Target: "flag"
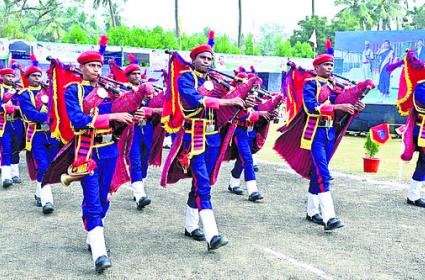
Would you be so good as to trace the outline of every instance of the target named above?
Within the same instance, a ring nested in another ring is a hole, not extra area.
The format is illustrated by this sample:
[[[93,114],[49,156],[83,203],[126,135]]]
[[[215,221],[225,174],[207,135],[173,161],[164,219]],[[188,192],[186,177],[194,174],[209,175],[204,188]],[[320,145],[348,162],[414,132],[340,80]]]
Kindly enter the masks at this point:
[[[183,125],[184,119],[184,114],[182,110],[181,105],[180,97],[178,89],[178,80],[182,73],[186,72],[190,70],[189,64],[176,52],[173,52],[169,60],[169,67],[166,90],[162,116],[161,122],[164,124],[164,128],[167,132],[171,133],[175,133],[179,131]]]
[[[312,34],[309,40],[309,42],[312,42],[315,50],[317,47],[317,38],[315,29],[314,29]]]
[[[372,141],[373,142],[377,144],[384,144],[391,138],[390,136],[389,127],[388,123],[383,123],[381,124],[370,128],[370,137]]]
[[[64,93],[68,84],[81,81],[82,79],[69,70],[56,58],[52,64],[51,62],[49,75],[50,87],[49,86],[50,93],[49,100],[51,101],[49,105],[48,120],[50,127],[51,135],[56,138],[61,140],[65,144],[71,140],[74,135],[68,115],[66,110],[65,97]]]

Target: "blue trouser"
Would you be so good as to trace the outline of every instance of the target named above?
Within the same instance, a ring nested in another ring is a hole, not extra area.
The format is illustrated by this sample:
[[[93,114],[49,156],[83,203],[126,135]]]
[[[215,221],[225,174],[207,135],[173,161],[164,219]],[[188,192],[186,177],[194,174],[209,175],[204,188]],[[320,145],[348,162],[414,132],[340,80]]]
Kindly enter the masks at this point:
[[[249,181],[256,180],[255,174],[253,166],[252,147],[256,136],[256,132],[254,130],[249,132],[244,128],[238,127],[235,131],[234,136],[234,140],[237,146],[238,150],[238,157],[232,170],[231,173],[234,178],[240,178],[242,171],[244,170],[245,181]]]
[[[192,181],[192,187],[188,196],[187,205],[192,208],[196,208],[200,210],[207,209],[212,209],[211,196],[210,176],[213,170],[219,153],[220,141],[220,134],[215,134],[206,136],[206,147],[204,153],[191,157],[190,166],[193,180]],[[183,144],[186,148],[190,148],[190,134],[185,134]]]
[[[152,146],[153,136],[153,127],[151,123],[149,123],[144,126],[135,125],[132,145],[130,151],[130,168],[131,182],[135,182],[144,180],[147,176],[147,172],[149,164],[149,157]]]
[[[419,153],[418,159],[416,164],[416,168],[413,174],[412,179],[416,181],[425,181],[425,155],[424,148],[422,147],[418,147],[417,144],[417,136],[414,136],[413,140],[416,146],[416,149]]]
[[[58,152],[60,143],[59,141],[51,137],[49,132],[38,131],[34,134],[32,142],[32,147],[31,151],[34,159],[36,161],[37,169],[37,182],[41,182],[51,162]]]
[[[98,226],[103,227],[102,217],[103,219],[106,215],[110,203],[108,199],[108,195],[115,169],[118,153],[115,145],[113,143],[114,149],[111,149],[110,146],[98,149],[99,151],[93,150],[93,157],[96,162],[96,167],[92,175],[85,176],[81,179],[81,183],[83,191],[82,216],[85,228],[88,232]],[[96,155],[101,154],[105,154],[100,151],[101,149],[107,149],[109,152],[105,158],[99,159]]]
[[[24,130],[22,121],[19,119],[11,122],[9,121],[6,122],[4,133],[1,139],[2,151],[2,160],[1,162],[2,166],[8,166],[12,164],[19,164],[19,155],[20,149],[22,142]]]
[[[311,148],[311,152],[312,166],[310,182],[309,193],[316,194],[329,191],[330,181],[331,177],[328,166],[333,152],[335,141],[335,130],[332,128],[326,128],[318,127]]]

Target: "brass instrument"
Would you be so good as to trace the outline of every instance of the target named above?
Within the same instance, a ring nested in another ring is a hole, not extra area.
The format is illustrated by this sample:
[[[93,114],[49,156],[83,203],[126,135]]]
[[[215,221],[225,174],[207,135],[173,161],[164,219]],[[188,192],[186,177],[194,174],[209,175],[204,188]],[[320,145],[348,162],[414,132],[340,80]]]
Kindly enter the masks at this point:
[[[76,168],[71,165],[68,168],[67,173],[63,173],[60,178],[61,182],[64,186],[68,187],[72,182],[81,180],[82,177],[92,174],[92,172],[88,172],[83,170],[87,170],[86,165],[82,165],[81,167]]]

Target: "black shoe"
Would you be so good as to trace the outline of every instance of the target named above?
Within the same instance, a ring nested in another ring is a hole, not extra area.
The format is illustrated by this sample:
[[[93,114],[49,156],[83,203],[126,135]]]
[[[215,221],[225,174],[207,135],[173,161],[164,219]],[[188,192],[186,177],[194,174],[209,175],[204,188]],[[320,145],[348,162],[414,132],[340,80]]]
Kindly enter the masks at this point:
[[[53,212],[54,211],[54,207],[52,203],[51,202],[47,202],[42,208],[43,215],[44,214],[49,214]]]
[[[340,220],[337,218],[331,218],[324,226],[325,231],[333,230],[339,228],[343,227],[344,225],[344,223]]]
[[[242,195],[243,194],[243,190],[239,187],[234,187],[232,188],[229,184],[228,189],[231,193],[233,193],[238,195]]]
[[[151,204],[151,199],[147,196],[145,197],[140,198],[138,202],[136,202],[137,208],[139,210],[141,210],[146,206],[150,204]]]
[[[22,180],[17,176],[16,176],[12,177],[12,179],[13,183],[20,184],[22,183]]]
[[[253,166],[254,172],[259,172],[259,167],[256,165]]]
[[[3,188],[7,189],[8,188],[13,185],[13,181],[10,179],[5,179],[3,182]]]
[[[320,225],[324,225],[324,222],[322,217],[321,214],[318,213],[316,214],[311,217],[307,214],[306,218],[307,220]]]
[[[110,267],[111,267],[111,263],[108,257],[109,256],[104,255],[99,257],[98,257],[95,262],[95,269],[97,273],[101,273],[106,269]]]
[[[42,207],[41,198],[35,195],[34,196],[35,202],[37,207]]]
[[[414,206],[421,207],[425,208],[425,200],[421,198],[417,199],[418,200],[413,201],[408,198],[407,199],[407,204],[409,204]]]
[[[254,192],[250,194],[248,198],[249,201],[255,202],[255,201],[263,199],[263,197],[261,193],[259,192]]]
[[[215,250],[219,248],[228,244],[228,240],[223,236],[219,235],[215,235],[211,240],[211,242],[207,243],[207,245],[208,251],[213,250]]]
[[[202,230],[198,228],[198,229],[193,230],[190,234],[185,228],[185,236],[191,237],[193,239],[197,241],[206,241],[205,236]]]

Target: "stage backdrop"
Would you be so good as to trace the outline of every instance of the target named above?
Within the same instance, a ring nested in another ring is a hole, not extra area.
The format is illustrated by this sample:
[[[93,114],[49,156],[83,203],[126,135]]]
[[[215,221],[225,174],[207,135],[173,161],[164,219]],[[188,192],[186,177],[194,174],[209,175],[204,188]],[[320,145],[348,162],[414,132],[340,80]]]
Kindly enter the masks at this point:
[[[365,31],[343,32],[336,32],[335,41],[335,73],[340,74],[355,81],[359,81],[367,79],[372,79],[377,86],[364,100],[366,103],[383,104],[396,104],[398,86],[401,68],[397,68],[393,72],[389,73],[385,68],[390,64],[396,62],[404,57],[406,49],[415,49],[417,41],[420,39],[425,40],[425,30],[403,30],[399,31]],[[368,44],[368,48],[364,47]]]

